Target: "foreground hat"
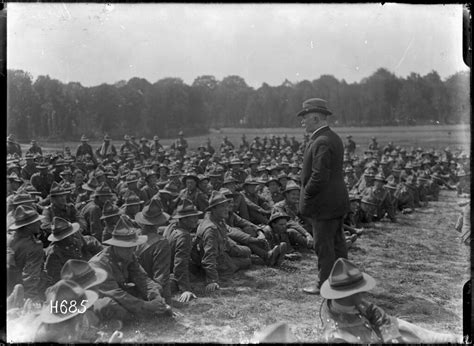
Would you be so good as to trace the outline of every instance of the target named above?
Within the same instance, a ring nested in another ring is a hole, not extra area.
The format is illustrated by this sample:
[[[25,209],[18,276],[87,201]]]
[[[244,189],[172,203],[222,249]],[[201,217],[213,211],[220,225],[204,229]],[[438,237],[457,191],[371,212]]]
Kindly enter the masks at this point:
[[[166,224],[170,217],[171,216],[163,211],[163,207],[160,198],[152,198],[145,206],[142,211],[137,213],[135,216],[135,221],[141,224],[147,225],[151,225],[162,226]]]
[[[120,247],[132,247],[140,245],[147,241],[147,236],[138,235],[137,230],[133,226],[127,216],[122,215],[116,225],[112,233],[111,232],[112,237],[102,243],[105,244]]]
[[[51,229],[51,233],[48,237],[48,240],[52,242],[56,241],[60,241],[75,233],[79,231],[80,227],[79,223],[72,223],[62,218],[58,217],[54,217],[52,221]]]
[[[211,196],[209,200],[209,205],[206,210],[207,211],[218,205],[228,202],[232,199],[228,198],[226,198],[225,195],[220,192],[213,190]]]
[[[303,102],[302,107],[303,109],[299,112],[297,113],[296,117],[303,116],[306,114],[314,112],[321,113],[327,115],[331,115],[332,113],[327,107],[327,101],[324,100],[319,98],[312,98]]]
[[[360,292],[364,292],[369,291],[375,287],[376,283],[374,279],[369,275],[361,272],[353,263],[348,260],[343,258],[338,258],[334,264],[328,279],[322,284],[320,293],[323,298],[328,299],[338,299],[350,296]]]
[[[8,227],[14,231],[15,230],[44,219],[45,217],[39,214],[33,207],[29,206],[20,205],[20,206],[16,208],[14,214],[13,212],[14,223]]]
[[[63,266],[61,270],[61,280],[70,280],[78,284],[85,289],[95,286],[105,281],[107,277],[107,273],[104,269],[93,266],[86,261],[79,260],[75,259],[69,259]]]
[[[194,216],[199,216],[203,214],[202,212],[198,210],[194,204],[188,199],[184,199],[179,201],[179,203],[176,209],[176,211],[172,218],[177,219]]]
[[[48,303],[37,318],[42,322],[49,324],[59,323],[72,318],[82,313],[93,305],[98,300],[98,293],[91,290],[86,290],[77,283],[69,280],[61,280],[46,290],[46,300]],[[63,302],[67,302],[67,309],[61,309],[60,307]],[[73,301],[77,309],[69,309],[73,304]],[[57,309],[53,309],[52,306],[57,306]],[[86,305],[82,305],[84,301]]]

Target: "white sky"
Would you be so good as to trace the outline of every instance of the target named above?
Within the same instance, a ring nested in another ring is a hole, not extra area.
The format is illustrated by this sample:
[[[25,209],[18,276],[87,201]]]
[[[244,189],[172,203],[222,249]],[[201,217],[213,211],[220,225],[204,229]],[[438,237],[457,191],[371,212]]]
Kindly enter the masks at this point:
[[[220,80],[227,75],[240,75],[250,86],[259,87],[263,82],[279,86],[286,78],[293,82],[316,79],[325,73],[350,82],[357,82],[371,74],[381,66],[404,78],[413,71],[425,75],[435,69],[443,79],[456,72],[468,70],[462,60],[462,5],[357,4],[353,5],[297,4],[241,4],[237,5],[199,4],[119,4],[7,3],[7,68],[12,69],[24,69],[35,77],[47,74],[64,82],[77,81],[86,86],[90,86],[138,77],[146,79],[152,83],[164,77],[180,77],[189,85],[198,76],[209,74]]]

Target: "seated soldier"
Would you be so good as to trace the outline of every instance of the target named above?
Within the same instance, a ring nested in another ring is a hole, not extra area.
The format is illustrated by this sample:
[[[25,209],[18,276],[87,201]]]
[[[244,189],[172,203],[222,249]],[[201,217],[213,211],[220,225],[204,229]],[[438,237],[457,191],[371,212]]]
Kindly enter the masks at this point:
[[[324,343],[362,343],[366,344],[395,343],[455,343],[460,341],[455,336],[430,331],[398,318],[389,315],[382,309],[364,298],[363,293],[372,290],[376,284],[375,280],[369,275],[360,271],[353,263],[346,259],[340,257],[335,263],[327,280],[323,283],[320,294],[324,298],[322,318],[324,327],[323,332]]]
[[[378,217],[377,212],[377,201],[374,197],[373,195],[367,196],[369,195],[366,195],[361,198],[360,209],[361,213],[360,214],[360,222],[364,224],[367,224],[367,227],[372,227],[373,225],[374,219],[375,221]]]
[[[145,180],[146,184],[141,189],[142,193],[143,191],[143,196],[147,198],[143,201],[146,203],[155,195],[159,192],[158,188],[156,184],[157,182],[157,173],[151,170],[146,172],[145,176]]]
[[[193,261],[198,261],[195,264],[203,268],[206,275],[206,292],[212,292],[219,288],[219,284],[222,279],[241,269],[246,269],[250,267],[251,263],[250,256],[252,251],[247,247],[238,245],[228,237],[225,220],[228,216],[229,210],[228,204],[229,200],[224,195],[214,190],[209,200],[209,206],[203,220],[198,227],[192,250],[194,254],[192,257]]]
[[[135,220],[141,228],[141,234],[147,236],[147,240],[144,244],[137,246],[135,254],[140,264],[150,278],[159,284],[162,288],[161,294],[168,304],[171,302],[170,284],[170,272],[171,250],[170,245],[168,240],[158,233],[158,227],[166,225],[171,215],[163,212],[161,202],[157,197],[153,197],[149,202],[142,210],[135,215]]]
[[[208,204],[205,194],[198,189],[199,179],[198,174],[194,171],[189,171],[185,173],[182,181],[185,186],[184,190],[181,190],[178,198],[178,202],[181,199],[188,199],[192,201],[200,211],[204,211],[207,208]]]
[[[265,186],[266,188],[262,194],[263,197],[267,197],[265,199],[270,202],[268,204],[272,207],[277,203],[284,200],[284,197],[281,190],[282,186],[277,176],[270,176],[268,180],[265,181]]]
[[[97,240],[102,241],[102,236],[103,226],[101,221],[102,211],[104,205],[107,201],[111,201],[115,195],[107,184],[101,184],[97,188],[91,196],[91,200],[85,205],[81,212],[81,214],[86,221],[87,226],[83,233],[83,234],[90,235],[94,236]]]
[[[279,212],[287,215],[291,218],[287,223],[287,231],[291,244],[295,247],[313,249],[314,245],[314,241],[310,232],[312,232],[312,228],[309,222],[298,215],[298,208],[300,193],[300,186],[291,180],[287,185],[285,190],[284,199],[274,205],[272,213]]]
[[[281,247],[282,256],[278,256],[277,262],[277,266],[281,264],[285,258],[292,260],[297,260],[301,258],[301,254],[295,251],[295,250],[291,245],[289,235],[287,232],[287,224],[290,218],[287,214],[281,212],[275,211],[271,216],[268,225],[263,228],[264,233],[267,240],[271,247],[278,245]]]
[[[82,210],[85,206],[91,199],[91,196],[95,191],[99,185],[95,177],[93,177],[88,180],[88,182],[82,185],[83,192],[78,194],[75,201],[75,205],[76,209],[80,212],[82,212]]]
[[[396,208],[404,214],[413,213],[415,206],[415,201],[412,189],[407,186],[412,183],[411,177],[408,177],[407,181],[399,185],[394,195],[397,201]]]
[[[197,226],[199,216],[203,214],[194,205],[189,199],[183,199],[178,205],[175,213],[172,218],[177,222],[172,222],[165,230],[163,236],[169,241],[171,249],[171,259],[170,263],[171,273],[170,277],[171,287],[171,293],[177,291],[182,292],[177,301],[187,302],[194,298],[196,300],[196,295],[192,292],[190,284],[189,266],[191,259],[191,252],[192,244],[191,233]]]
[[[271,214],[271,209],[268,203],[261,197],[260,197],[256,191],[257,186],[261,184],[253,178],[247,178],[243,185],[243,194],[248,208],[249,214],[249,221],[255,224],[260,225],[260,224],[265,225],[268,223],[268,218]]]
[[[234,201],[232,192],[228,189],[222,188],[220,191],[225,197],[229,199],[229,214],[225,221],[228,231],[229,237],[237,243],[249,247],[251,251],[262,259],[266,265],[274,266],[278,257],[282,250],[279,245],[274,246],[272,250],[269,250],[269,246],[264,234],[263,231],[249,221],[242,218],[235,213],[233,206]]]
[[[248,207],[246,203],[245,198],[242,193],[237,191],[237,180],[228,172],[224,177],[223,184],[222,182],[222,187],[230,190],[232,194],[233,202],[233,209],[234,213],[247,220],[250,219]],[[221,189],[217,190],[218,191]]]
[[[395,211],[394,207],[391,200],[391,196],[389,192],[383,188],[385,183],[386,183],[385,176],[380,173],[375,176],[374,181],[374,185],[368,188],[364,192],[363,197],[368,196],[370,200],[376,201],[377,208],[376,217],[372,220],[378,221],[384,217],[387,214],[391,222],[396,222]]]
[[[179,195],[179,190],[178,186],[171,182],[169,182],[163,187],[164,188],[159,190],[158,194],[154,196],[159,197],[162,203],[163,207],[163,211],[171,215],[175,209],[176,207],[177,202],[177,198]]]
[[[6,261],[7,273],[7,294],[9,296],[16,284],[23,284],[25,297],[40,301],[44,293],[40,289],[41,276],[44,259],[43,245],[37,238],[40,231],[40,222],[45,217],[40,215],[32,207],[20,205],[15,211],[13,215],[14,221],[10,228],[11,232],[7,234],[7,257]]]
[[[107,273],[107,280],[97,286],[100,298],[93,309],[101,320],[105,321],[114,319],[126,322],[141,318],[149,318],[155,315],[167,314],[171,315],[171,309],[160,295],[161,287],[158,283],[149,278],[145,270],[141,267],[135,254],[136,246],[146,243],[147,237],[138,235],[138,230],[133,227],[127,217],[122,215],[112,234],[112,238],[103,243],[109,245],[88,261],[92,265],[104,269]]]
[[[88,261],[93,256],[103,249],[101,243],[92,236],[83,236],[80,232],[80,227],[78,223],[71,223],[64,219],[55,216],[51,228],[51,233],[48,238],[51,243],[49,247],[45,251],[46,256],[44,264],[44,269],[46,276],[46,287],[51,286],[60,279],[60,273],[63,266],[69,259],[75,259]]]
[[[103,222],[104,226],[102,234],[102,242],[106,241],[112,237],[111,235],[115,226],[120,218],[121,212],[119,208],[114,204],[110,201],[106,201],[104,205],[100,219]]]

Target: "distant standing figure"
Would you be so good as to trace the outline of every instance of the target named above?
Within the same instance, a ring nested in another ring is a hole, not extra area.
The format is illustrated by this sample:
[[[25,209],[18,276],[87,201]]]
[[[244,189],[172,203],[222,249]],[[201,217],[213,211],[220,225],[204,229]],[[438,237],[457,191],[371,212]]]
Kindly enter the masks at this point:
[[[31,146],[28,150],[28,152],[34,155],[35,154],[43,155],[42,154],[42,148],[37,144],[36,140],[31,140]]]
[[[348,141],[346,145],[347,152],[352,155],[353,154],[355,153],[356,145],[356,143],[352,140],[352,136],[350,135],[349,135],[346,137]]]

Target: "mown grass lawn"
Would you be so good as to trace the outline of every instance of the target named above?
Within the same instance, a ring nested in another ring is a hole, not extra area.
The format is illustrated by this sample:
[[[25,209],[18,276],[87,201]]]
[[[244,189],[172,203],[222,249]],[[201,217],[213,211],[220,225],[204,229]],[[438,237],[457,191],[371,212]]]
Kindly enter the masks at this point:
[[[459,212],[455,192],[443,190],[439,202],[434,202],[410,215],[399,215],[398,223],[379,222],[358,239],[349,253],[349,257],[365,271],[376,279],[377,285],[369,295],[370,299],[383,308],[390,314],[430,329],[462,335],[462,287],[470,276],[469,248],[461,244],[459,234],[453,228]],[[124,342],[200,342],[245,343],[251,341],[256,332],[273,323],[282,321],[287,323],[300,342],[320,342],[322,326],[319,316],[322,297],[303,294],[301,288],[315,280],[317,259],[314,254],[306,253],[300,262],[284,262],[281,269],[269,268],[256,264],[249,270],[236,273],[233,279],[227,282],[221,290],[210,296],[203,294],[203,284],[197,283],[194,288],[199,298],[186,305],[175,303],[173,308],[184,316],[173,319],[162,318],[128,326],[124,330]]]

